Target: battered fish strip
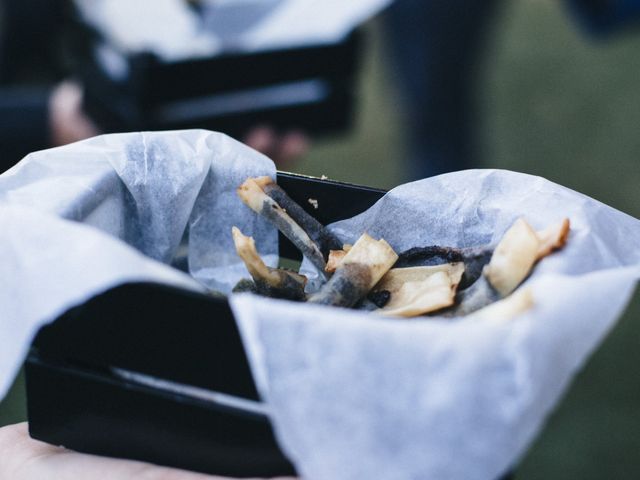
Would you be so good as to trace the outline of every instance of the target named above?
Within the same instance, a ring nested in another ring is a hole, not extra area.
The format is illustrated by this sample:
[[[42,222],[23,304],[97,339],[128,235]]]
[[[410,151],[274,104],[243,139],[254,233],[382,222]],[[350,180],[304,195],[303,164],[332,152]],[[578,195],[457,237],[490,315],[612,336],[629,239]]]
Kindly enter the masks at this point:
[[[464,289],[471,285],[481,276],[483,267],[490,261],[493,249],[490,245],[477,247],[461,248],[435,246],[417,247],[412,248],[401,253],[395,267],[399,268],[425,266],[429,266],[459,262],[463,262],[465,266],[464,272],[460,281],[459,289]]]
[[[255,182],[261,187],[264,193],[280,205],[287,213],[305,232],[317,245],[322,253],[325,261],[327,260],[330,250],[337,250],[342,247],[342,243],[331,231],[324,227],[321,223],[308,213],[297,203],[269,176],[254,178]]]
[[[456,289],[461,279],[464,268],[463,262],[458,263],[419,267],[393,268],[386,274],[376,286],[376,290],[389,291],[390,297],[383,309],[376,311],[384,315],[407,317],[413,317],[444,308],[453,305],[456,293]]]
[[[244,236],[238,228],[234,226],[232,229],[232,234],[236,250],[238,254],[243,261],[254,281],[257,293],[271,297],[295,300],[303,300],[305,296],[304,290],[307,279],[305,276],[287,270],[272,268],[265,265],[255,248],[255,243],[252,237]],[[250,287],[246,283],[242,286],[237,288],[245,288],[250,291]]]
[[[434,313],[437,315],[448,317],[461,316],[467,315],[483,308],[501,299],[500,295],[490,284],[485,275],[481,275],[469,288],[457,292],[454,306],[444,311]]]
[[[260,182],[264,183],[263,177],[258,177],[258,179],[252,178],[247,179],[237,190],[237,193],[243,202],[253,210],[274,224],[283,235],[288,238],[317,269],[324,275],[324,270],[326,265],[323,255],[318,246],[301,227],[289,215],[279,204],[265,193],[262,188]]]
[[[375,310],[386,315],[416,316],[444,309],[440,313],[446,316],[466,315],[482,309],[487,314],[504,311],[506,315],[514,315],[531,306],[531,293],[514,295],[512,301],[501,300],[510,295],[527,277],[537,261],[565,244],[569,233],[568,218],[537,233],[524,220],[519,219],[509,228],[495,248],[489,245],[467,248],[454,248],[438,246],[416,247],[397,255],[384,239],[376,241],[364,233],[354,246],[342,245],[334,235],[288,196],[270,177],[248,178],[238,189],[238,194],[246,205],[269,220],[323,273],[334,273],[333,277],[321,287],[320,291],[309,298],[310,303]],[[234,227],[234,239],[238,251],[254,279],[256,291],[272,296],[303,299],[306,277],[291,272],[268,268],[261,260],[250,237],[245,237]],[[253,288],[249,281],[242,288]],[[495,309],[484,308],[495,302]]]
[[[353,246],[349,244],[344,244],[341,250],[330,250],[328,257],[327,264],[324,270],[329,273],[333,273],[338,267],[342,262],[344,258],[348,252]]]
[[[533,295],[530,288],[524,288],[516,291],[511,295],[476,311],[474,317],[478,319],[509,320],[523,313],[533,307],[534,303]]]
[[[566,244],[570,230],[570,222],[568,218],[565,218],[556,224],[550,226],[543,230],[535,232],[540,241],[540,243],[537,254],[537,258],[538,260],[561,248]]]
[[[479,279],[485,266],[490,262],[494,253],[494,248],[490,245],[462,248],[436,246],[416,247],[407,250],[399,254],[399,259],[395,266],[397,268],[435,265],[458,262],[465,262],[465,271],[459,286],[459,290],[465,289]],[[539,246],[536,257],[537,261],[558,249],[563,247],[567,240],[570,228],[570,221],[565,217],[559,222],[535,233],[539,241]]]
[[[484,268],[483,273],[477,281],[467,289],[459,292],[456,299],[457,305],[443,314],[446,316],[465,315],[480,309],[509,295],[524,281],[537,261],[565,245],[568,237],[570,226],[568,219],[564,219],[559,223],[539,232],[534,231],[527,222],[519,218],[504,235],[492,254],[489,264]]]
[[[493,288],[503,297],[510,295],[528,275],[538,258],[538,252],[541,243],[536,233],[524,219],[519,218],[506,232],[497,246],[489,263],[485,268],[483,273]]]
[[[321,287],[320,291],[310,297],[308,302],[320,304],[347,307],[353,307],[375,286],[382,277],[393,265],[398,257],[388,243],[382,239],[376,241],[365,233],[358,240],[348,252],[330,280]]]

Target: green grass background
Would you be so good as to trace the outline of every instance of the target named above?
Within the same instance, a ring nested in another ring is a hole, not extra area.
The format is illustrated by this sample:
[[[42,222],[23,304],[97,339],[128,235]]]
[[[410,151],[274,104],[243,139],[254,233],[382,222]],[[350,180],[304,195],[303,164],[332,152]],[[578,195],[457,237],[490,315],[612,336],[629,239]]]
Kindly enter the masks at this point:
[[[540,175],[593,197],[636,217],[640,217],[640,31],[605,39],[595,40],[586,36],[556,0],[514,0],[505,4],[493,34],[489,55],[479,82],[482,101],[482,114],[478,124],[483,140],[482,167],[503,168]],[[518,468],[518,479],[640,479],[640,339],[640,295],[636,293],[624,316],[575,380],[567,394]],[[364,61],[359,109],[355,131],[347,137],[317,143],[296,169],[304,173],[388,188],[403,182],[401,130],[402,124],[383,54],[383,40],[378,23],[374,22],[367,29],[369,47]],[[0,425],[25,419],[23,378],[19,377],[11,393],[0,405]]]

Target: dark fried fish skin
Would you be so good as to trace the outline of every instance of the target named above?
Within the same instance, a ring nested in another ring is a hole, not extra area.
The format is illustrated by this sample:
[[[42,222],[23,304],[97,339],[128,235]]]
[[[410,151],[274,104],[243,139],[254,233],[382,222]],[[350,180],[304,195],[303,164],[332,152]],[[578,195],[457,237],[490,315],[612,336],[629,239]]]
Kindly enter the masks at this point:
[[[243,278],[236,283],[232,290],[233,293],[243,293],[248,292],[253,293],[257,293],[257,288],[253,280],[247,278]]]
[[[301,252],[320,272],[324,274],[325,264],[324,256],[319,249],[316,244],[307,242],[298,235],[294,228],[290,223],[282,221],[282,216],[278,214],[278,209],[285,210],[277,204],[269,203],[265,202],[262,207],[260,214],[269,221],[273,222],[283,235],[289,239]]]
[[[389,301],[391,297],[391,292],[388,290],[380,290],[371,292],[367,295],[367,299],[371,302],[378,308],[383,308]]]
[[[421,247],[413,247],[399,254],[398,260],[393,268],[400,268],[420,266],[428,266],[446,263],[452,263],[464,261],[463,255],[460,249],[455,248],[432,245]]]
[[[379,290],[377,291],[370,291],[367,296],[362,299],[356,304],[354,308],[359,310],[372,312],[384,307],[388,302],[391,297],[391,293],[387,290]]]
[[[255,247],[254,238],[243,235],[239,228],[234,226],[232,229],[232,235],[236,250],[253,279],[253,291],[250,285],[241,285],[241,281],[235,288],[245,288],[256,293],[277,298],[283,298],[293,300],[301,300],[305,299],[305,294],[304,289],[307,281],[306,277],[295,272],[284,269],[274,268],[268,267],[262,260]]]
[[[312,216],[305,211],[301,206],[288,196],[284,190],[269,178],[269,181],[263,184],[263,191],[283,208],[288,214],[307,234],[318,246],[326,262],[330,250],[338,250],[342,248],[342,242],[330,231]]]
[[[398,257],[392,247],[384,239],[375,240],[365,232],[349,250],[329,281],[322,286],[321,290],[309,298],[309,302],[326,305],[340,306],[349,308],[355,305],[373,288],[395,263]]]
[[[282,280],[278,286],[273,286],[262,280],[255,280],[256,290],[258,294],[274,298],[278,298],[298,301],[302,301],[306,299],[303,285],[288,275],[281,275]]]
[[[566,240],[569,226],[567,219],[549,230],[547,245],[542,245],[541,238],[523,218],[518,218],[503,235],[500,241],[493,251],[489,263],[483,269],[480,278],[470,287],[466,290],[458,292],[457,297],[458,304],[452,309],[457,315],[466,315],[486,306],[511,294],[530,274],[535,262],[552,251],[556,245],[562,246]]]
[[[475,283],[465,290],[458,292],[456,300],[457,300],[458,308],[457,315],[466,315],[497,301],[502,298],[502,297],[490,284],[485,275],[481,275]]]
[[[354,309],[369,312],[373,312],[379,309],[376,304],[371,301],[366,297],[363,299],[354,306]]]
[[[463,316],[472,313],[501,299],[502,297],[491,285],[485,276],[481,275],[471,286],[464,290],[459,290],[456,295],[455,305],[445,310],[436,313],[433,315],[448,317]]]
[[[337,270],[328,282],[324,284],[321,290],[309,298],[308,302],[324,305],[338,306],[348,308],[353,307],[361,299],[366,295],[370,288],[371,278],[369,267],[355,263],[350,263]]]
[[[282,277],[283,279],[281,284],[275,287],[260,279],[250,280],[252,279],[241,279],[232,289],[232,293],[245,293],[247,292],[269,297],[274,298],[286,299],[296,301],[304,301],[306,297],[303,287],[289,277]]]
[[[489,263],[493,252],[492,248],[488,246],[462,248],[446,247],[433,245],[422,247],[414,247],[399,254],[399,258],[393,268],[399,268],[436,265],[447,263],[463,262],[465,266],[465,271],[463,275],[458,289],[463,290],[469,287],[480,278],[484,266]]]
[[[237,192],[241,200],[250,208],[274,224],[282,234],[286,236],[317,269],[318,269],[324,277],[326,274],[324,270],[326,265],[323,255],[318,246],[309,236],[299,224],[297,224],[281,206],[264,192],[263,187],[266,182],[271,182],[270,177],[259,177],[257,178],[248,178],[243,184],[238,187]]]
[[[493,253],[493,249],[486,247],[477,247],[479,248],[461,249],[465,269],[458,290],[465,290],[475,283],[482,275],[483,269],[490,261]]]

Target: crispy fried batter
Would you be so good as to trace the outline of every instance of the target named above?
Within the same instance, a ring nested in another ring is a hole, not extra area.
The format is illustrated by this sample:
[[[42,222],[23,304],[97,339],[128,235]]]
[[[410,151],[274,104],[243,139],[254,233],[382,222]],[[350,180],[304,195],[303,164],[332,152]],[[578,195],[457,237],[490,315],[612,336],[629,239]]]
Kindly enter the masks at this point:
[[[256,181],[263,191],[267,195],[280,205],[287,213],[305,232],[316,244],[322,253],[326,261],[330,250],[335,250],[340,249],[341,243],[336,236],[316,219],[308,213],[297,203],[275,182],[268,176],[266,177],[259,177]],[[313,199],[312,205],[318,210],[318,201]]]
[[[383,309],[376,311],[384,315],[407,317],[411,317],[420,315],[450,306],[454,303],[455,289],[462,274],[462,269],[458,269],[456,284],[448,272],[441,270],[430,274],[421,279],[410,280],[395,283],[392,290],[390,299]]]
[[[540,242],[537,254],[537,260],[540,260],[554,251],[560,249],[565,245],[569,235],[570,229],[570,222],[568,218],[565,218],[556,224],[550,226],[543,230],[536,232]]]
[[[376,241],[365,233],[360,238],[348,252],[330,280],[322,286],[319,292],[310,297],[309,301],[313,303],[347,307],[353,306],[369,292],[372,288],[392,266],[396,261],[398,257],[388,243],[382,239]]]
[[[537,259],[540,242],[536,233],[524,219],[519,218],[504,235],[494,251],[489,264],[485,267],[484,274],[490,283],[503,297],[510,294],[527,276]]]
[[[296,300],[301,300],[305,298],[304,289],[307,280],[306,277],[297,273],[286,270],[272,268],[265,265],[255,248],[255,243],[252,237],[244,236],[238,228],[234,226],[232,229],[233,240],[238,254],[245,264],[255,283],[256,291],[261,294],[278,298],[286,298]]]
[[[534,300],[532,292],[530,288],[522,288],[505,298],[476,311],[474,314],[474,318],[484,319],[509,320],[519,315],[532,308],[534,304]]]
[[[514,292],[528,276],[536,262],[565,245],[569,236],[570,222],[566,219],[537,232],[521,217],[505,233],[495,248],[489,245],[467,248],[455,248],[438,246],[416,247],[397,255],[385,240],[375,240],[365,233],[352,245],[342,245],[334,235],[288,196],[270,177],[248,178],[238,189],[238,194],[245,204],[272,222],[322,273],[334,274],[308,301],[319,304],[375,310],[380,314],[406,317],[434,313],[443,316],[459,316],[476,312],[477,317],[512,318],[534,305],[530,289]],[[237,250],[252,276],[257,292],[289,298],[304,298],[305,276],[266,266],[256,251],[253,238],[243,236],[235,226],[232,232]]]
[[[283,235],[285,235],[320,272],[324,272],[325,264],[324,258],[319,248],[316,244],[309,236],[289,215],[277,202],[267,195],[262,189],[262,185],[264,185],[269,177],[258,177],[257,179],[249,178],[238,188],[237,192],[242,201],[253,210],[273,223]]]

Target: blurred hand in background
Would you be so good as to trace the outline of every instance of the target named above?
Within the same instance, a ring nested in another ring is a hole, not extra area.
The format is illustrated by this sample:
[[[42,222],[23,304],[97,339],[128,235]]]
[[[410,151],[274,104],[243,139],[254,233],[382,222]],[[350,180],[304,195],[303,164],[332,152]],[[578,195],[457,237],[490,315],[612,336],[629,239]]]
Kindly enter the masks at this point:
[[[83,91],[79,84],[69,79],[58,84],[53,90],[49,98],[49,118],[50,142],[52,146],[59,146],[85,139],[100,134],[100,130],[96,125],[82,109]],[[279,133],[272,127],[266,125],[252,128],[242,141],[251,147],[272,159],[279,169],[291,168],[309,149],[309,139],[302,131],[294,130]]]
[[[64,145],[88,138],[99,134],[100,130],[86,114],[82,111],[82,100],[83,96],[82,89],[77,83],[68,80],[60,83],[53,90],[49,98],[49,119],[50,139],[51,145],[56,146]]]
[[[248,134],[242,140],[244,143],[272,159],[278,169],[285,170],[290,169],[308,151],[310,142],[306,134],[298,130],[293,130],[282,133],[277,133],[271,126],[259,126],[250,130]]]

